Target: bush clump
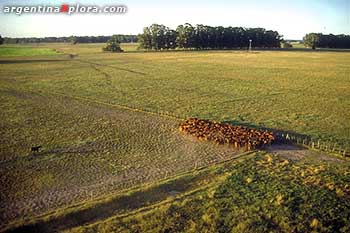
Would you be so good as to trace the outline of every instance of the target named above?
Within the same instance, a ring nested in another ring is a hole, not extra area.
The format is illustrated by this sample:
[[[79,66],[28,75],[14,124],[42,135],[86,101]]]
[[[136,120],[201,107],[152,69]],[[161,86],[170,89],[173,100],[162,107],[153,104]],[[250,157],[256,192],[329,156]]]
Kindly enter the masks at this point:
[[[107,43],[106,47],[103,47],[103,51],[118,52],[123,52],[123,51],[120,46],[120,41],[117,35],[113,35],[115,36],[112,36],[110,40],[107,41]]]

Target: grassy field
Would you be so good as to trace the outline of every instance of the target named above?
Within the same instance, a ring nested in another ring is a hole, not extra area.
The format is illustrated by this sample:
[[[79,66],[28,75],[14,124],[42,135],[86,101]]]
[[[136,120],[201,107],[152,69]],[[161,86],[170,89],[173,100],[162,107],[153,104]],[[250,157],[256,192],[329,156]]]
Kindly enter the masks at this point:
[[[115,54],[102,52],[102,44],[71,44],[50,44],[0,47],[0,130],[1,134],[0,155],[0,227],[25,225],[37,221],[46,223],[38,227],[50,227],[53,220],[68,226],[61,230],[88,231],[103,228],[105,219],[108,233],[111,229],[127,231],[129,227],[148,231],[153,225],[147,226],[123,217],[123,224],[107,219],[116,214],[126,214],[165,200],[182,188],[171,187],[158,199],[142,192],[129,202],[142,201],[140,205],[124,208],[117,205],[102,215],[91,217],[71,225],[62,217],[76,212],[75,218],[86,212],[79,212],[87,208],[92,213],[102,213],[105,209],[95,209],[97,199],[104,203],[118,195],[129,195],[129,188],[148,189],[147,183],[162,187],[157,181],[165,179],[175,181],[174,176],[188,172],[188,176],[197,179],[197,168],[204,167],[241,156],[242,152],[208,143],[199,142],[178,132],[177,125],[182,118],[196,117],[295,133],[335,143],[350,150],[350,62],[350,53],[340,52],[272,51],[193,51],[151,52],[137,51],[137,44],[125,44],[121,46],[127,53]],[[346,177],[349,171],[348,162],[338,159],[323,161],[324,154],[292,148],[260,153],[258,157],[248,160],[243,167],[231,166],[210,181],[204,181],[213,192],[220,194],[226,185],[233,193],[245,193],[264,192],[266,172],[276,170],[276,174],[269,174],[277,188],[281,185],[282,199],[293,195],[288,190],[292,190],[306,202],[319,204],[313,195],[326,195],[324,201],[336,205],[341,201],[345,203],[345,217],[348,217],[349,195]],[[268,153],[279,154],[276,166],[262,167],[252,175],[252,180],[262,180],[254,190],[237,190],[233,187],[240,181],[226,175],[253,169],[258,160],[263,160]],[[329,172],[313,178],[323,180],[316,184],[318,188],[308,196],[302,196],[309,190],[299,177],[301,171],[307,174],[309,163],[312,169],[325,165]],[[323,225],[311,224],[330,230],[329,226],[321,220],[330,214],[317,209],[311,213],[305,212],[305,216],[321,214],[315,218]],[[281,228],[289,232],[291,225],[301,217],[288,215],[292,220],[276,220]],[[251,208],[244,209],[246,215],[256,214],[266,203],[255,200]],[[279,158],[287,154],[289,163],[286,170],[278,170]],[[277,216],[281,210],[277,208],[260,217],[259,225],[269,216]],[[202,197],[208,190],[179,202],[180,206]],[[162,222],[167,209],[166,205],[159,210],[151,209]],[[239,229],[248,229],[255,224],[252,219],[243,220]],[[200,186],[195,181],[191,187],[185,186],[181,192],[195,192]],[[318,159],[296,162],[288,157],[309,157]],[[30,153],[30,147],[42,144],[42,152]],[[215,204],[220,217],[221,206],[204,198],[210,208]],[[287,186],[283,177],[290,177],[296,186]],[[286,208],[287,214],[297,207],[293,204]],[[267,190],[268,195],[279,195],[276,190]],[[141,215],[136,219],[150,218],[150,224],[157,220]],[[95,223],[96,225],[75,229],[80,225]],[[335,188],[331,190],[324,185],[329,181]],[[208,169],[216,174],[218,168],[214,165]],[[247,204],[245,199],[231,208]],[[305,211],[309,206],[299,206],[300,211]],[[200,205],[192,204],[202,214]],[[73,60],[67,54],[77,54]],[[338,223],[347,229],[342,219]],[[198,216],[193,221],[205,218],[212,218]],[[294,171],[294,166],[301,166],[300,170]],[[300,231],[312,229],[300,227]],[[333,168],[330,164],[341,164]],[[334,211],[329,207],[324,211]],[[308,217],[305,221],[314,221]],[[187,223],[181,226],[187,229]],[[340,213],[337,208],[334,213]]]
[[[346,232],[350,230],[348,220],[350,215],[349,188],[348,165],[336,165],[319,162],[310,164],[298,161],[288,164],[292,161],[275,158],[268,155],[258,155],[253,158],[245,160],[225,170],[220,171],[230,172],[227,178],[213,184],[209,188],[184,199],[175,201],[169,205],[165,205],[155,208],[147,213],[138,213],[131,217],[119,218],[112,218],[104,222],[96,223],[87,227],[79,232],[88,232],[92,230],[98,230],[122,232],[150,232],[154,231],[165,232],[266,232],[272,231],[277,232]]]
[[[1,47],[0,52],[0,57],[15,56],[29,56],[48,55],[57,55],[57,52],[52,49],[48,48],[43,48],[24,46],[7,46],[5,47]]]
[[[119,54],[101,53],[102,44],[74,45],[57,44],[51,46],[64,53],[78,54],[78,59],[70,60],[63,54],[55,56],[56,61],[39,62],[21,61],[21,70],[15,60],[0,71],[3,77],[11,76],[12,83],[1,80],[2,86],[15,85],[34,92],[59,93],[66,95],[83,97],[107,103],[128,105],[156,112],[162,111],[185,117],[192,116],[282,130],[294,132],[329,141],[335,141],[344,146],[349,147],[350,129],[350,96],[349,63],[350,53],[324,52],[294,52],[268,51],[260,52],[218,51],[143,53],[144,52]],[[49,60],[55,60],[50,56]]]
[[[350,207],[349,164],[329,163],[323,161],[311,162],[304,159],[297,161],[284,159],[261,153],[244,160],[238,161],[232,164],[216,168],[215,172],[211,172],[217,179],[206,180],[207,187],[203,189],[196,189],[186,194],[180,193],[176,199],[133,212],[128,216],[118,215],[103,221],[98,221],[92,224],[67,230],[64,232],[238,232],[348,232],[350,228],[348,220],[350,216]]]

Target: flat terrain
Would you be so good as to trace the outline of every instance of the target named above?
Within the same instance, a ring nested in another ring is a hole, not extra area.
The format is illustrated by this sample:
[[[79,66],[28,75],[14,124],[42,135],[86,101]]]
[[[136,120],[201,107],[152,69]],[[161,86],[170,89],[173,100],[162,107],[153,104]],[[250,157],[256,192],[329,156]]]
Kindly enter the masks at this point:
[[[15,46],[9,46],[3,47],[1,48],[0,57],[4,57],[23,56],[27,56],[46,55],[57,55],[57,52],[49,48],[43,48],[23,46],[18,46],[13,45]]]
[[[185,117],[191,116],[295,132],[319,139],[336,142],[348,148],[350,144],[350,110],[350,77],[350,52],[323,52],[261,51],[249,53],[240,51],[154,52],[147,53],[135,52],[115,54],[101,52],[102,44],[73,45],[54,44],[50,46],[65,54],[78,54],[77,59],[69,60],[67,55],[15,58],[9,64],[9,59],[2,58],[0,75],[2,87],[14,85],[31,91],[56,92],[64,94],[89,98],[98,101],[114,104],[122,104],[157,112],[162,111]],[[136,46],[127,46],[126,50],[134,50]],[[47,63],[41,60],[48,59]]]
[[[260,152],[246,153],[240,157],[232,160],[200,169],[190,171],[168,179],[123,193],[106,196],[64,209],[60,209],[42,217],[33,219],[28,223],[20,227],[11,226],[18,232],[172,232],[264,232],[268,231],[277,232],[347,232],[350,228],[348,220],[350,216],[350,208],[349,163],[340,159],[329,159],[304,150],[305,157],[283,158],[273,153]],[[302,150],[295,148],[289,148],[289,150]]]
[[[39,229],[58,228],[62,230],[84,231],[98,228],[102,231],[105,224],[101,222],[117,214],[126,214],[148,207],[153,211],[154,204],[162,202],[181,193],[191,193],[207,184],[210,188],[202,192],[223,192],[215,189],[223,182],[233,182],[229,175],[244,168],[230,166],[223,172],[217,163],[239,157],[245,162],[245,154],[231,148],[197,141],[178,132],[177,126],[181,119],[196,117],[261,128],[290,132],[334,143],[343,148],[350,148],[350,52],[255,51],[250,53],[242,51],[202,51],[144,52],[136,50],[137,44],[124,45],[123,49],[128,52],[120,54],[102,53],[102,44],[71,45],[67,44],[25,45],[27,46],[0,47],[0,131],[2,136],[0,146],[0,228],[27,225],[29,231],[34,229],[29,223],[39,222]],[[345,218],[349,210],[347,179],[349,170],[348,161],[300,148],[282,146],[271,148],[266,152],[258,152],[260,160],[266,156],[276,156],[277,164],[287,160],[287,172],[276,178],[276,187],[280,184],[282,177],[298,177],[293,165],[302,167],[301,171],[307,172],[307,166],[293,163],[310,164],[314,166],[340,165],[340,169],[329,167],[335,188],[327,190],[321,181],[320,187],[333,195],[329,203],[344,203]],[[107,231],[126,231],[134,226],[141,232],[151,229],[123,217],[117,217],[126,221],[125,225],[108,219]],[[112,201],[119,195],[127,195],[137,193],[124,202]],[[303,186],[293,187],[298,197],[307,191]],[[200,176],[200,166],[217,175]],[[176,183],[182,173],[192,178],[184,183]],[[175,186],[165,186],[164,195],[160,180],[174,182]],[[30,153],[30,148],[41,144],[42,148],[38,153]],[[252,169],[256,161],[251,158],[244,169]],[[327,171],[318,178],[328,181]],[[156,189],[147,194],[148,183]],[[256,177],[262,177],[267,174],[259,170]],[[94,224],[85,228],[74,229],[80,225]],[[81,221],[69,222],[70,216]],[[129,190],[140,186],[139,192]],[[78,55],[73,60],[68,54]],[[270,195],[279,195],[270,189]],[[162,212],[156,213],[161,220]]]
[[[2,114],[2,127],[0,175],[1,179],[1,218],[3,223],[7,220],[29,215],[42,213],[50,209],[107,193],[115,190],[128,188],[143,183],[166,177],[199,166],[204,166],[211,163],[234,157],[238,152],[226,147],[218,147],[210,143],[203,144],[179,134],[177,130],[177,121],[164,119],[157,116],[127,110],[64,97],[45,94],[36,94],[7,89],[1,90]],[[30,147],[34,145],[43,145],[42,153],[30,153]]]

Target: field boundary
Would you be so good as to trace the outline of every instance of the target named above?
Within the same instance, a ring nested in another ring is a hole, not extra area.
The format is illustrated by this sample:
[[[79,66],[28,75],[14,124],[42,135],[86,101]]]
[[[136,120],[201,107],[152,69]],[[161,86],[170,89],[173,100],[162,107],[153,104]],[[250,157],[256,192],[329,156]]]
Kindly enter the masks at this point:
[[[309,149],[326,152],[339,155],[343,157],[350,157],[350,150],[345,148],[343,148],[335,142],[323,141],[320,139],[314,139],[310,137],[305,136],[305,137],[295,135],[291,133],[275,133],[278,142],[287,143],[291,143],[305,147]]]
[[[150,213],[156,209],[161,207],[168,206],[173,203],[176,202],[183,200],[186,198],[189,198],[198,193],[200,193],[204,191],[208,191],[212,190],[220,184],[215,184],[213,187],[213,180],[212,182],[208,184],[181,194],[180,195],[178,194],[171,198],[168,198],[156,203],[152,204],[148,206],[141,207],[125,213],[118,214],[102,220],[103,221],[97,221],[85,224],[81,226],[75,227],[68,230],[74,229],[78,229],[81,227],[93,227],[98,225],[102,223],[104,223],[115,220],[123,219],[127,219],[139,214],[144,215]]]

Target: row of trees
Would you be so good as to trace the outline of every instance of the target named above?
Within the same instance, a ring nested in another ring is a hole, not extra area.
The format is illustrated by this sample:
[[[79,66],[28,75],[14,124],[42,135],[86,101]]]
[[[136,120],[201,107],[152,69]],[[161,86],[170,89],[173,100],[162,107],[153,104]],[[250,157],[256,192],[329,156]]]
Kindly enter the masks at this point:
[[[203,25],[199,25],[193,26],[190,24],[179,25],[175,31],[163,25],[154,24],[149,27],[145,27],[142,34],[137,37],[141,48],[157,50],[166,49],[184,48],[187,49],[219,49],[242,48],[247,48],[249,45],[249,40],[252,40],[252,47],[275,48],[279,48],[282,40],[282,36],[277,31],[267,30],[260,28],[225,27],[220,26],[218,27],[214,27]]]
[[[350,48],[350,35],[342,35],[344,34],[338,35],[332,35],[334,34],[325,35],[321,33],[308,33],[310,34],[306,34],[306,35],[303,39],[305,46],[310,47],[314,49],[317,47],[322,48]]]
[[[55,43],[59,42],[80,43],[105,43],[113,37],[111,36],[71,36],[69,37],[52,37],[38,38],[34,37],[28,38],[4,38],[4,43],[12,44],[25,43]],[[126,43],[137,42],[137,36],[135,35],[118,35],[119,41],[122,43]]]

